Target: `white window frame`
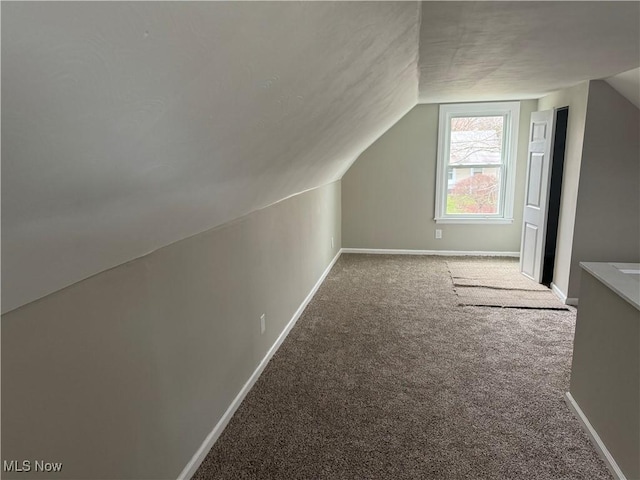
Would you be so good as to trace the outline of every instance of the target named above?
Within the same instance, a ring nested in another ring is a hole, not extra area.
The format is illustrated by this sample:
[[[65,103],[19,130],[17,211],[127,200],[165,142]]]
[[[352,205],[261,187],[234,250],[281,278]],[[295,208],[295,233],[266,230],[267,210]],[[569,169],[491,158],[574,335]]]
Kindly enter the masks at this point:
[[[519,121],[520,117],[520,102],[493,102],[487,103],[440,104],[437,155],[435,214],[435,223],[486,224],[507,224],[513,222],[513,213],[515,190],[515,183]],[[448,164],[450,140],[450,127],[452,118],[470,116],[501,116],[505,118],[503,126],[503,174],[501,178],[501,191],[499,209],[498,214],[446,214],[446,204],[448,185]]]

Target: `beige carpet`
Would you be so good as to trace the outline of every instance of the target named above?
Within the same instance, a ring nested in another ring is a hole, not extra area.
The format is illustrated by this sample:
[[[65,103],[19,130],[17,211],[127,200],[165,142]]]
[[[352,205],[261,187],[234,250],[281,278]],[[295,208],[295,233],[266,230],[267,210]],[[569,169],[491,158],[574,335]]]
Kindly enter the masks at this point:
[[[575,316],[574,311],[500,309],[458,306],[445,258],[410,256],[348,255],[342,256],[198,470],[194,479],[535,479],[609,479],[609,473],[564,402],[563,394],[568,390]]]
[[[459,305],[476,306],[485,306],[509,308],[525,308],[569,310],[546,286],[537,283],[521,274],[519,270],[519,263],[517,259],[505,258],[484,259],[480,258],[470,259],[463,259],[455,258],[447,262],[456,294],[459,299]]]

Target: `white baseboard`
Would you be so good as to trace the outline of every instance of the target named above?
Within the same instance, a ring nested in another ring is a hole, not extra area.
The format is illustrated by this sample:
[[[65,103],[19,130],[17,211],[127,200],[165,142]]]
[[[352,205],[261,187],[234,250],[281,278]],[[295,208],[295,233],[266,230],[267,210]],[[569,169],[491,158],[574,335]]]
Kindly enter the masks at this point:
[[[626,480],[626,477],[617,464],[615,460],[581,409],[572,396],[570,392],[566,392],[565,397],[565,401],[569,408],[579,421],[582,427],[587,434],[599,455],[604,461],[616,480]]]
[[[554,294],[564,303],[566,304],[567,296],[561,291],[557,285],[552,282],[551,285],[551,289]]]
[[[341,255],[342,251],[341,249],[327,267],[307,296],[298,308],[289,322],[240,391],[213,429],[207,436],[204,441],[191,459],[178,476],[178,480],[188,480],[193,476],[204,459],[223,431],[246,396],[258,379],[270,360],[276,352],[298,320],[306,307],[313,297],[328,274],[333,266]]]
[[[564,304],[573,306],[577,307],[578,305],[578,298],[567,297],[559,288],[552,281],[551,285],[551,289],[553,292]]]
[[[520,256],[519,252],[504,252],[482,251],[465,251],[443,250],[423,250],[401,249],[379,249],[357,248],[343,248],[341,253],[374,254],[412,255],[424,255],[447,256],[489,256],[512,257],[518,258]]]

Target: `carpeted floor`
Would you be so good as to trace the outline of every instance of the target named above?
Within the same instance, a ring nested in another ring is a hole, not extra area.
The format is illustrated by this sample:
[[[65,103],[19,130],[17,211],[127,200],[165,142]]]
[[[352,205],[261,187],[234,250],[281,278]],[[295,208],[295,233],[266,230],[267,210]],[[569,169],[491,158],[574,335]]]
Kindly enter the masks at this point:
[[[358,255],[343,254],[298,322],[255,385],[193,478],[199,479],[610,479],[609,473],[562,399],[569,385],[575,311],[501,309],[458,306],[445,257]]]

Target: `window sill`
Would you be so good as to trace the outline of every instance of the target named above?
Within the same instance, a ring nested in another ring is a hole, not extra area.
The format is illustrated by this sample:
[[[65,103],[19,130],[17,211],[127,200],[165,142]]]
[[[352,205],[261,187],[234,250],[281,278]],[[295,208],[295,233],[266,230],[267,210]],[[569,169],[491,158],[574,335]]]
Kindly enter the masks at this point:
[[[513,219],[497,218],[486,217],[482,218],[435,218],[436,224],[501,224],[505,225],[513,223]]]

